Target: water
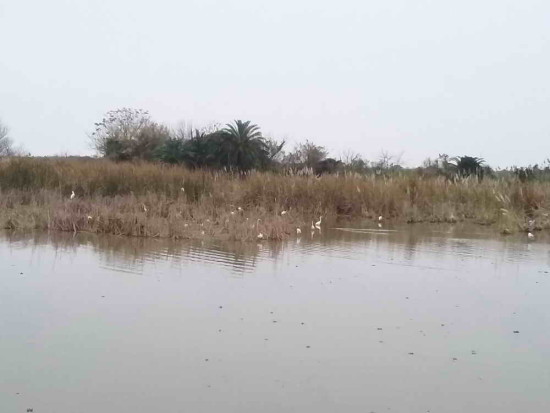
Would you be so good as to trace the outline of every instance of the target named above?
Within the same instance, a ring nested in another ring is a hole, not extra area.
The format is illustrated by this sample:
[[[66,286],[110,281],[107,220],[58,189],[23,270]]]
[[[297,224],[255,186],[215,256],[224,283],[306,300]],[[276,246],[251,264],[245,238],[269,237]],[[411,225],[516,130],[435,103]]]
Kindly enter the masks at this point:
[[[282,244],[178,242],[64,234],[0,235],[0,412],[26,412],[30,407],[37,413],[94,412],[429,412],[550,412],[550,245],[539,239],[529,244],[523,237],[501,238],[480,227],[412,226],[383,231],[324,230],[324,234]]]

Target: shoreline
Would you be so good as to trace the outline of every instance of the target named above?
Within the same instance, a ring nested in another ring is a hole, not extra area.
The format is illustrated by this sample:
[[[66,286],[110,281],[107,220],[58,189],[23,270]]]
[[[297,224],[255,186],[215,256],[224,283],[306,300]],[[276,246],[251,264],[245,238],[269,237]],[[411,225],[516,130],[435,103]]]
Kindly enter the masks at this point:
[[[487,179],[480,181],[468,178],[450,182],[441,177],[425,177],[410,171],[389,176],[361,175],[353,173],[317,176],[305,175],[288,175],[272,172],[252,172],[245,175],[205,170],[190,170],[183,167],[149,163],[119,163],[103,160],[15,158],[0,162],[0,228],[17,230],[56,230],[68,232],[87,232],[142,237],[185,239],[216,239],[245,241],[268,240],[282,240],[296,237],[297,227],[305,235],[321,215],[324,222],[340,220],[372,220],[377,226],[380,215],[383,223],[456,223],[465,222],[491,226],[503,234],[550,229],[550,182],[521,182],[516,179]]]

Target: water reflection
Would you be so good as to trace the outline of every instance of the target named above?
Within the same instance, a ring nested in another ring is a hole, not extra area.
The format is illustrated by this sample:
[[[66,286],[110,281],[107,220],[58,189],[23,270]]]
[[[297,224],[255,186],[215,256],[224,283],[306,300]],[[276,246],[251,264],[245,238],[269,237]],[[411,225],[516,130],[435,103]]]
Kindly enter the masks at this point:
[[[317,230],[313,236],[306,235],[284,242],[237,242],[204,240],[180,241],[162,239],[122,237],[81,233],[75,234],[56,232],[21,233],[8,231],[0,233],[0,240],[6,240],[13,249],[29,249],[36,251],[41,248],[53,249],[58,254],[68,255],[87,251],[99,257],[102,267],[129,273],[142,274],[146,266],[160,261],[176,267],[187,262],[221,266],[229,269],[236,274],[245,274],[254,271],[259,262],[276,262],[285,254],[297,251],[301,254],[360,260],[370,255],[397,265],[414,265],[418,253],[435,259],[428,267],[434,267],[435,263],[443,261],[447,257],[457,260],[488,256],[495,258],[495,253],[502,261],[517,262],[528,260],[534,253],[539,254],[547,245],[542,238],[536,243],[528,243],[522,233],[512,237],[501,237],[492,229],[469,225],[429,225],[403,226],[387,229],[371,228],[357,224],[335,225],[324,230],[321,235]],[[550,252],[547,257],[550,263]]]
[[[2,411],[105,413],[166,411],[262,413],[313,411],[317,413],[348,412],[550,412],[550,308],[550,264],[548,244],[540,241],[529,243],[520,235],[506,239],[485,228],[460,226],[409,226],[378,229],[364,225],[342,225],[283,243],[192,242],[61,233],[1,233],[0,242],[0,354],[4,355],[0,377]]]

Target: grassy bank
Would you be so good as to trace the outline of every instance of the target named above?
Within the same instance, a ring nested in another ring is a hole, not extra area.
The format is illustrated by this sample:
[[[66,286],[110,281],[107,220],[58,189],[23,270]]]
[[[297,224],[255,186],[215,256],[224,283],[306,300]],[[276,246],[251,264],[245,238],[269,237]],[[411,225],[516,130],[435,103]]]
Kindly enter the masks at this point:
[[[494,225],[499,231],[510,232],[526,230],[530,219],[536,220],[531,229],[550,229],[550,184],[541,182],[522,183],[516,179],[486,179],[482,183],[473,178],[450,182],[441,177],[423,177],[411,171],[391,176],[360,175],[292,176],[269,173],[253,173],[243,176],[227,173],[185,169],[181,167],[149,163],[132,164],[90,159],[59,159],[14,158],[0,161],[0,226],[12,229],[47,229],[67,231],[84,231],[134,236],[189,238],[211,237],[242,240],[256,240],[260,232],[267,239],[282,239],[296,235],[296,227],[308,232],[312,223],[322,214],[325,221],[340,217],[376,219],[380,214],[387,220],[409,222],[451,222],[469,220],[486,225]]]

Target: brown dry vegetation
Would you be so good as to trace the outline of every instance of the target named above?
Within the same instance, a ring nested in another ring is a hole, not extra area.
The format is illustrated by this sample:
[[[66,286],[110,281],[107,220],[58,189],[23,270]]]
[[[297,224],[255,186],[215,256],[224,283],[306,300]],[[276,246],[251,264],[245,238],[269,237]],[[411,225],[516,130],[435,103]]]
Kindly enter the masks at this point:
[[[189,238],[211,237],[240,240],[256,240],[259,232],[267,239],[283,239],[296,234],[296,227],[306,231],[320,215],[332,219],[344,216],[351,218],[374,218],[382,215],[387,219],[406,222],[451,222],[469,220],[482,224],[495,224],[500,231],[511,232],[528,229],[528,219],[535,219],[534,229],[550,228],[548,213],[550,209],[550,184],[542,182],[522,183],[516,179],[487,179],[481,182],[473,178],[466,178],[453,183],[441,177],[423,177],[411,170],[388,176],[345,174],[316,177],[253,172],[246,175],[200,170],[191,171],[182,167],[148,163],[116,163],[105,160],[87,159],[59,159],[13,158],[0,161],[0,227],[12,229],[47,229],[67,231],[84,231],[134,236]],[[69,199],[72,191],[77,195],[73,200]]]

